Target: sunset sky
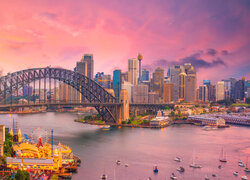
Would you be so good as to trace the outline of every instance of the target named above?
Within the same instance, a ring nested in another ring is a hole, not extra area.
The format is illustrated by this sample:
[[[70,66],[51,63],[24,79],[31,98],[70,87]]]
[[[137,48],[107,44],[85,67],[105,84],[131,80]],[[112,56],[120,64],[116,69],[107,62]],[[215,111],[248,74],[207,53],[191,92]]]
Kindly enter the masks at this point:
[[[32,67],[59,66],[63,68],[72,69],[84,53],[94,53],[95,72],[111,73],[116,67],[127,71],[127,59],[137,57],[138,51],[143,54],[143,66],[152,72],[157,66],[163,67],[166,75],[169,65],[191,62],[197,68],[198,85],[204,79],[211,79],[213,82],[231,77],[239,78],[243,76],[250,80],[250,0],[111,0],[27,0],[23,1],[13,0],[3,0],[0,4],[0,68],[4,74]]]

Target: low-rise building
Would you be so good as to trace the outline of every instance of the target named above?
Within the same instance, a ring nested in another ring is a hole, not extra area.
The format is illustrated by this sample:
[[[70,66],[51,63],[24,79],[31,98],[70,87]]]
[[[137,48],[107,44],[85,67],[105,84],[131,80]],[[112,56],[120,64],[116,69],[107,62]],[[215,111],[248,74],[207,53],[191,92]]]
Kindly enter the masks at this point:
[[[188,116],[188,120],[200,121],[203,125],[209,125],[224,126],[225,124],[225,120],[223,118],[219,118],[210,116],[202,115],[190,115],[192,116]]]

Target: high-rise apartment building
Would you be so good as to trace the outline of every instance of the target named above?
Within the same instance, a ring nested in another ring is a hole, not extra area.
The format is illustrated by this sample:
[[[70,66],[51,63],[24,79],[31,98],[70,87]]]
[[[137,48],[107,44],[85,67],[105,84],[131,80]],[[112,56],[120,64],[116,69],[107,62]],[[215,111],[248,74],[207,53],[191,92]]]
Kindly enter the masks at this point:
[[[87,76],[87,63],[81,60],[82,61],[77,62],[76,65],[75,71],[84,75]]]
[[[148,95],[148,101],[150,104],[154,104],[159,103],[159,94],[155,92],[149,92]]]
[[[133,58],[131,59],[129,59],[128,62],[128,80],[131,84],[136,85],[137,85],[138,79],[138,63],[137,59]]]
[[[174,89],[174,85],[171,83],[164,83],[163,88],[163,103],[168,103],[172,102],[174,98],[173,95],[174,95],[173,93]]]
[[[87,77],[91,79],[93,79],[94,75],[94,65],[93,54],[84,54],[81,60],[81,61],[86,63],[87,65]]]
[[[235,78],[229,78],[230,83],[231,85],[230,98],[231,99],[235,99],[235,85],[237,81]]]
[[[163,90],[164,74],[164,69],[163,69],[159,67],[153,72],[152,81],[152,90],[153,92],[157,92],[159,95],[159,97],[162,97]]]
[[[133,88],[133,103],[148,103],[148,86],[143,84],[137,84],[139,85],[134,85]]]
[[[225,94],[224,96],[225,89],[224,91],[225,86],[224,85],[224,81],[218,81],[216,84],[216,101],[223,100],[225,99]]]
[[[122,83],[121,70],[114,70],[113,73],[113,88],[115,95],[115,96],[119,101],[119,99],[121,88]]]
[[[208,101],[208,89],[207,85],[200,85],[199,88],[199,100],[203,101],[204,102]]]
[[[123,72],[125,73],[121,73],[121,78],[123,84],[126,80],[128,83],[128,72]]]

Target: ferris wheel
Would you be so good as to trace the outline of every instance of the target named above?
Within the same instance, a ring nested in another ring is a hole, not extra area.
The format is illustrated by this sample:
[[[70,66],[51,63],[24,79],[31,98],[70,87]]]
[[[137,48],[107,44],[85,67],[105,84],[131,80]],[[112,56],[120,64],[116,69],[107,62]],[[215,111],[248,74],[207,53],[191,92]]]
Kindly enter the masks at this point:
[[[39,142],[39,139],[43,140],[42,141],[42,143],[48,142],[49,140],[49,135],[50,135],[48,130],[44,129],[46,128],[38,127],[40,128],[34,128],[32,132],[31,137],[32,142],[37,143]]]

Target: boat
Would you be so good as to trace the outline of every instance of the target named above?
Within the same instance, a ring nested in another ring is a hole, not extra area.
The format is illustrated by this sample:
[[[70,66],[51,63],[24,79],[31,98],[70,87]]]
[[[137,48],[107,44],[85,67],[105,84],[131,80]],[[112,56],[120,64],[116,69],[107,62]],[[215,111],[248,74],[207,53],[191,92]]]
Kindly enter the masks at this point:
[[[213,177],[216,177],[216,174],[212,174]]]
[[[109,125],[101,125],[100,128],[104,130],[109,130],[111,126]]]
[[[117,165],[120,165],[121,163],[120,159],[119,161],[118,159],[116,162]]]
[[[194,152],[192,162],[189,166],[192,168],[202,168],[202,166],[198,164],[197,165],[194,161],[195,154]]]
[[[181,162],[181,158],[179,157],[175,157],[174,161]]]
[[[217,167],[220,169],[223,167],[220,165]]]
[[[241,179],[244,180],[248,180],[247,176],[242,176]]]
[[[106,174],[103,174],[101,177],[102,180],[106,180],[108,178]]]
[[[172,174],[170,177],[170,179],[175,180],[177,180],[177,176],[173,173]]]
[[[205,180],[209,180],[209,178],[206,174],[205,179]]]
[[[186,171],[185,170],[181,165],[178,169],[177,167],[177,171],[182,172]]]
[[[126,167],[128,167],[128,164],[123,165]]]
[[[236,170],[233,174],[233,175],[238,176],[238,172]]]
[[[250,173],[250,169],[248,167],[248,156],[247,158],[246,167],[244,171],[248,173]]]
[[[224,155],[223,147],[221,153],[219,160],[221,162],[226,163],[227,162],[226,155],[225,153]]]
[[[244,163],[241,161],[242,162],[238,162],[238,165],[241,167],[245,167]]]
[[[206,125],[208,126],[204,126],[202,129],[207,131],[214,130],[218,129],[217,126],[216,126]]]
[[[157,166],[155,166],[154,165],[153,170],[154,173],[158,173],[158,171],[159,171]]]

